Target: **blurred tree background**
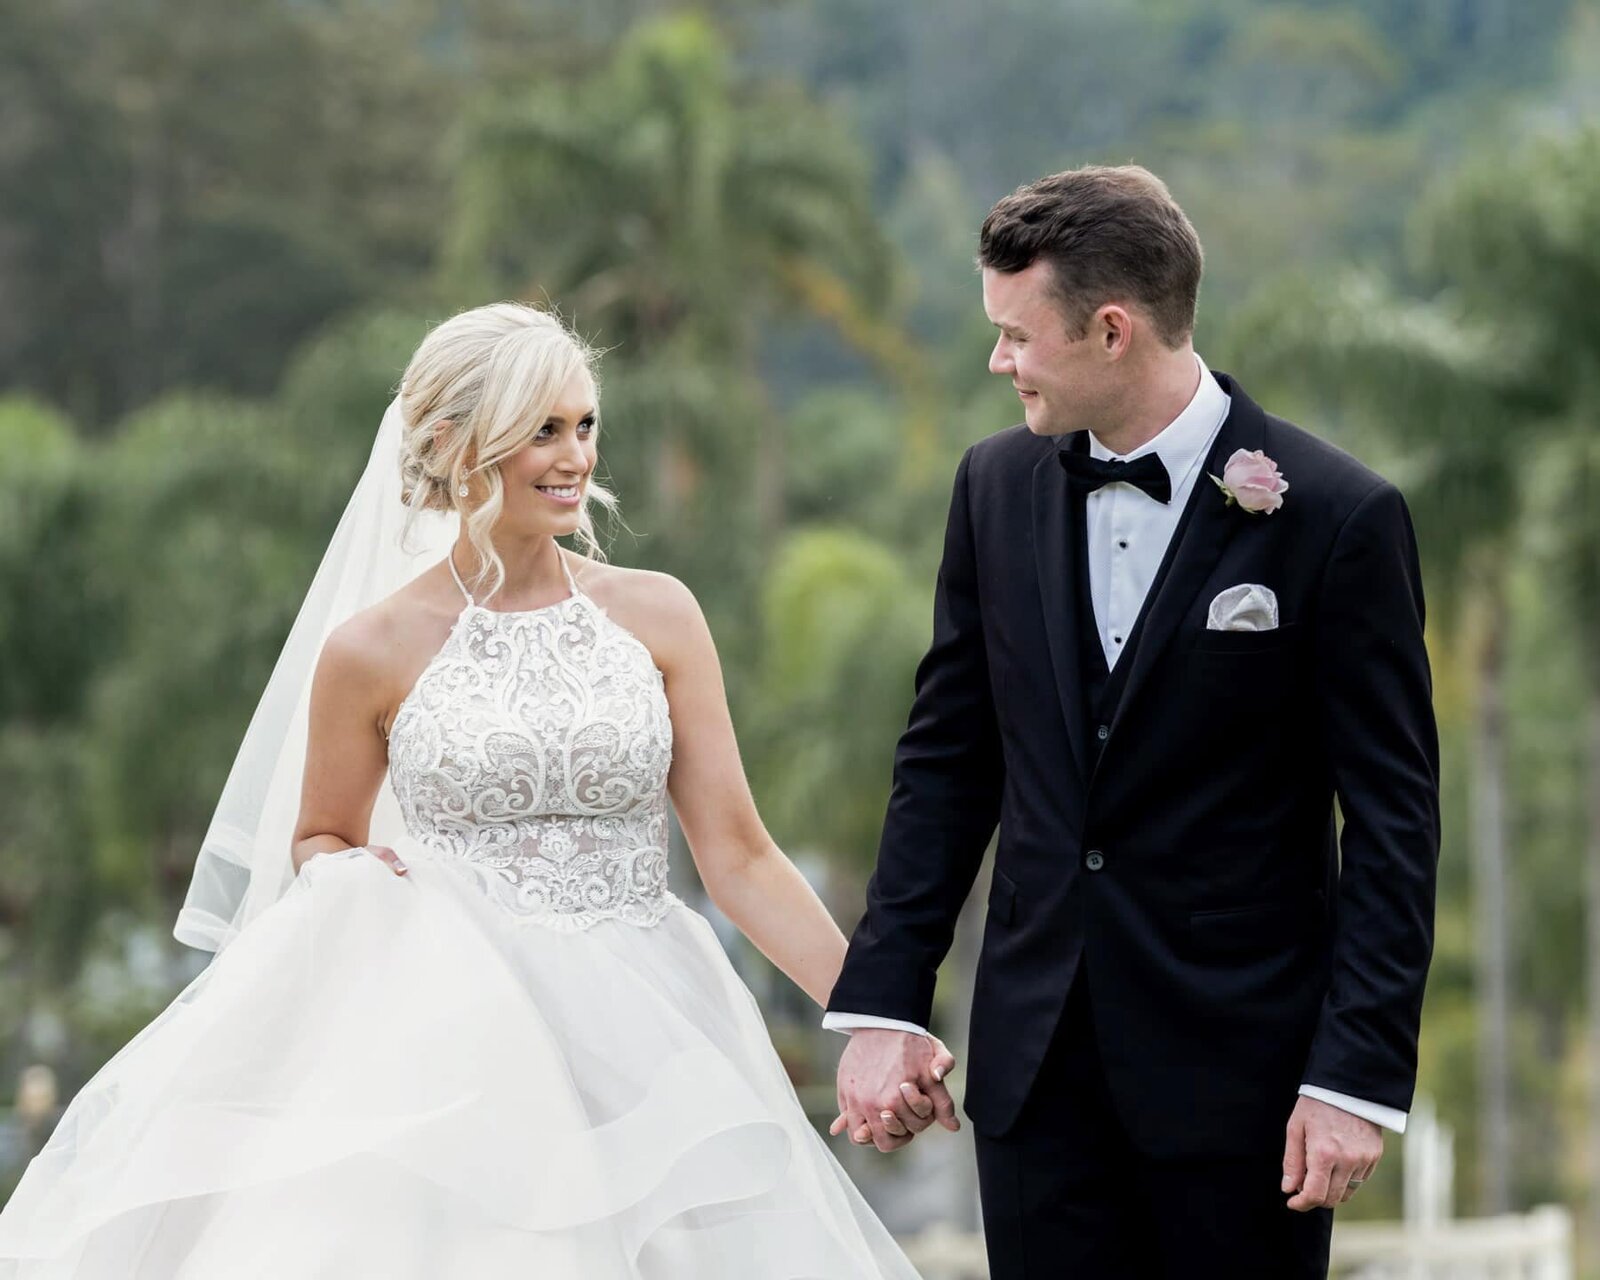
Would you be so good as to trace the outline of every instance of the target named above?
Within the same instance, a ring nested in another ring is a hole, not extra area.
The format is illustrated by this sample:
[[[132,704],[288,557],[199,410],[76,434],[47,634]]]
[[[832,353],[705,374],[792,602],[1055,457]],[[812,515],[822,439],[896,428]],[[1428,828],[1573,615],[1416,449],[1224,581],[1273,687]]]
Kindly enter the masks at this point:
[[[971,260],[982,213],[1019,182],[1078,163],[1139,161],[1163,175],[1198,227],[1209,257],[1197,345],[1270,405],[1387,470],[1412,500],[1424,545],[1448,792],[1438,951],[1427,1008],[1422,1085],[1460,1136],[1458,1202],[1469,1212],[1600,1197],[1600,434],[1600,13],[1580,0],[992,0],[733,0],[692,6],[667,0],[285,0],[224,8],[194,0],[0,0],[0,1011],[0,1090],[41,1061],[72,1091],[173,993],[197,963],[168,933],[223,775],[405,360],[430,323],[499,296],[549,301],[605,349],[602,461],[624,503],[612,558],[675,572],[702,598],[720,645],[750,777],[779,842],[821,870],[844,927],[853,925],[923,644],[949,481],[962,448],[1017,419],[1011,390],[984,370],[989,338]],[[749,960],[798,1078],[823,1071],[836,1044]],[[956,956],[940,1028],[959,1041],[965,957]],[[1378,1180],[1351,1211],[1393,1217],[1400,1180]]]

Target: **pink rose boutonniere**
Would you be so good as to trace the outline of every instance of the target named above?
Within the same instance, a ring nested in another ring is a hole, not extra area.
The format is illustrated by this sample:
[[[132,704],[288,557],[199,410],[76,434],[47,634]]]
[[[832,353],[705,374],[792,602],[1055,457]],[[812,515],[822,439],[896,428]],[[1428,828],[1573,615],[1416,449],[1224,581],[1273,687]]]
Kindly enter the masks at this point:
[[[1290,488],[1274,461],[1259,450],[1249,451],[1238,449],[1227,459],[1222,478],[1210,475],[1224,496],[1228,507],[1236,504],[1248,513],[1271,513],[1283,505],[1282,495]]]

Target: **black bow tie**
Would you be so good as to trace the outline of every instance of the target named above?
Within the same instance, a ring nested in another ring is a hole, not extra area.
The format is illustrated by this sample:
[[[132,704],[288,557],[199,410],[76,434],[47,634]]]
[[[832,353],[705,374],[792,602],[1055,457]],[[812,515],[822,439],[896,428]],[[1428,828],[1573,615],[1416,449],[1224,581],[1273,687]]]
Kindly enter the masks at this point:
[[[1130,462],[1097,459],[1089,454],[1063,450],[1058,456],[1073,486],[1089,493],[1109,483],[1121,482],[1133,485],[1165,505],[1171,501],[1171,482],[1168,472],[1156,453],[1146,454]]]

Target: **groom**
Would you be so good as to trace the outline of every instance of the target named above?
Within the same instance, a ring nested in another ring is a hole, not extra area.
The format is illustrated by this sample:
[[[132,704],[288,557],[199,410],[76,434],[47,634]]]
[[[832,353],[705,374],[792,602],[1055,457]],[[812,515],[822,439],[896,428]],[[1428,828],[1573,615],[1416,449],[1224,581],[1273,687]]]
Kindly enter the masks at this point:
[[[995,826],[1000,833],[973,1003],[965,1109],[975,1129],[987,1246],[994,1278],[1325,1277],[1333,1212],[1377,1167],[1385,1130],[1402,1131],[1414,1086],[1419,1016],[1430,953],[1439,831],[1437,750],[1415,536],[1398,490],[1345,454],[1257,406],[1233,378],[1207,370],[1191,344],[1203,255],[1194,229],[1157,177],[1130,166],[1047,176],[1001,200],[983,223],[980,252],[985,308],[999,335],[988,367],[1014,385],[1027,421],[975,443],[958,464],[936,591],[933,642],[918,671],[874,876],[824,1025],[852,1033],[838,1070],[843,1123],[889,1151],[930,1124],[927,1026],[937,972]]]

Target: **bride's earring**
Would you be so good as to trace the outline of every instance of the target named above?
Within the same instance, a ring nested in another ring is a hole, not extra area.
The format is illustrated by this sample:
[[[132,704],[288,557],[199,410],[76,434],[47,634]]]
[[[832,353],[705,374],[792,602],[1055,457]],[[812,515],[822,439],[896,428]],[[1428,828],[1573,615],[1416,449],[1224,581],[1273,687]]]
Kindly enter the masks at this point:
[[[469,493],[468,484],[462,483],[458,490],[458,495],[463,498],[467,497]]]

